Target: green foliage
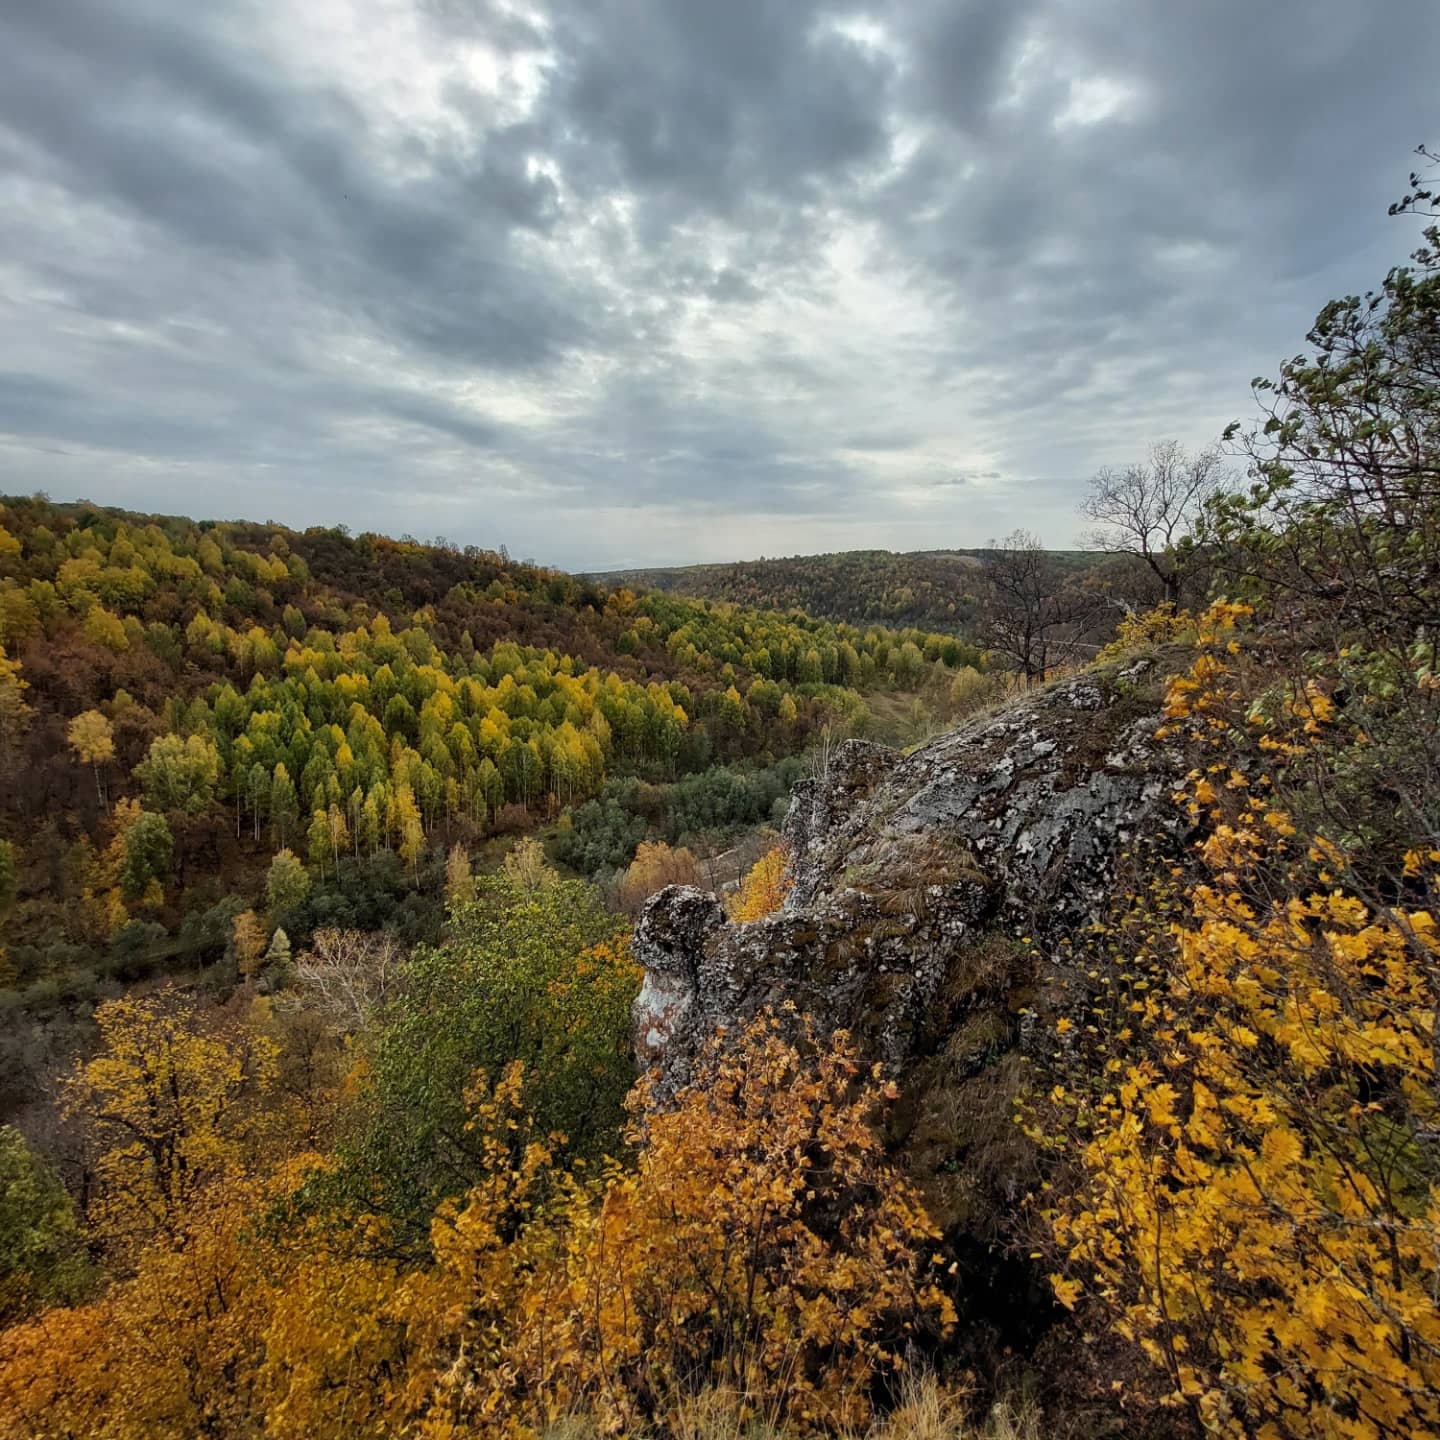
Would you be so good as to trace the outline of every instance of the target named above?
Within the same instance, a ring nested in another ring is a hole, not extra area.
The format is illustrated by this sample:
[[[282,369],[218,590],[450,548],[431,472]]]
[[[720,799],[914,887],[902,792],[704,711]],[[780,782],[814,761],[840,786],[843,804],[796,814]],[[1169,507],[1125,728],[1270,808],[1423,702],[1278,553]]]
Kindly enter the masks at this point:
[[[1440,509],[1434,458],[1440,447],[1440,227],[1431,226],[1411,265],[1390,270],[1378,292],[1335,300],[1321,311],[1307,337],[1309,349],[1282,364],[1278,379],[1253,381],[1265,418],[1243,436],[1237,423],[1229,428],[1253,464],[1254,488],[1212,509],[1210,536],[1224,547],[1226,568],[1255,595],[1281,594],[1331,633],[1347,628],[1372,638],[1410,636],[1433,624],[1440,563]]]
[[[267,911],[270,922],[282,924],[296,949],[305,948],[316,929],[384,931],[407,945],[433,941],[440,934],[444,920],[443,873],[436,856],[427,854],[414,874],[396,853],[383,851],[373,859],[345,858],[329,871],[323,879],[311,874],[311,887],[304,899],[283,913]]]
[[[1393,268],[1377,292],[1335,300],[1320,312],[1307,337],[1308,349],[1283,363],[1276,379],[1253,382],[1265,417],[1239,441],[1252,466],[1253,488],[1211,508],[1208,535],[1232,589],[1268,611],[1283,609],[1304,644],[1290,646],[1290,673],[1253,699],[1254,722],[1270,720],[1298,690],[1333,697],[1365,740],[1347,753],[1304,758],[1311,772],[1290,803],[1298,818],[1344,847],[1369,877],[1395,870],[1409,845],[1440,836],[1440,660],[1434,619],[1440,610],[1440,276],[1440,228],[1430,226],[1412,265]],[[1415,191],[1396,211],[1412,210],[1434,201],[1416,178]]]
[[[147,802],[157,809],[197,814],[204,810],[213,795],[220,773],[219,754],[213,742],[203,736],[193,735],[185,738],[172,734],[157,737],[150,747],[146,760],[136,767],[135,774],[144,787]]]
[[[787,612],[797,611],[853,626],[921,627],[899,638],[917,643],[929,660],[939,658],[949,667],[978,663],[979,651],[958,636],[975,634],[987,606],[984,551],[944,550],[901,553],[874,550],[766,559],[734,563],[614,572],[603,579],[681,595]],[[1066,575],[1082,573],[1097,557],[1077,552],[1053,552]]]
[[[477,880],[477,900],[452,913],[448,944],[417,949],[407,966],[400,996],[383,1019],[371,1052],[361,1134],[346,1147],[340,1187],[391,1217],[401,1244],[423,1246],[436,1203],[483,1179],[475,1139],[465,1129],[465,1091],[478,1070],[497,1075],[512,1061],[522,1061],[529,1079],[528,1098],[541,1131],[564,1134],[568,1154],[592,1159],[617,1146],[624,1117],[623,1100],[635,1076],[628,1041],[630,1004],[638,988],[639,972],[629,957],[625,922],[607,911],[593,887],[543,872],[539,884],[502,874]]]
[[[271,916],[277,918],[288,914],[307,899],[311,889],[311,879],[304,865],[290,849],[282,849],[272,859],[266,878],[266,903]]]
[[[659,786],[632,779],[610,781],[596,799],[573,809],[553,845],[557,860],[590,876],[629,864],[641,840],[652,834],[672,845],[687,844],[705,837],[714,841],[777,818],[776,811],[786,803],[791,790],[804,773],[804,763],[795,756],[768,766],[720,766]]]
[[[128,901],[143,897],[151,882],[162,882],[170,873],[174,850],[174,841],[170,828],[163,815],[141,810],[123,832],[123,850],[118,878],[122,892]]]
[[[284,980],[287,976],[293,958],[290,940],[285,930],[277,927],[272,936],[263,957],[263,968],[279,980]]]
[[[26,836],[53,819],[82,843],[29,873],[45,882],[11,925],[8,943],[40,944],[60,907],[85,917],[91,936],[110,935],[124,920],[121,900],[142,901],[167,924],[231,891],[255,904],[254,878],[275,850],[298,850],[343,910],[369,907],[348,864],[401,856],[412,891],[421,885],[431,848],[529,828],[603,796],[617,779],[665,785],[722,765],[765,763],[804,751],[819,729],[865,723],[864,692],[924,690],[931,710],[951,673],[981,657],[958,637],[919,629],[860,628],[809,617],[599,586],[488,552],[374,536],[144,516],[33,497],[4,502],[8,556],[0,583],[0,618],[9,650],[0,659],[0,834]],[[111,797],[169,816],[183,850],[176,889],[121,888],[93,862],[108,851]],[[714,804],[704,796],[692,816],[680,791],[654,836],[675,843],[769,818],[777,797]],[[575,862],[589,873],[626,863],[643,833],[632,817]]]
[[[11,841],[0,840],[0,921],[4,918],[14,903],[17,883],[17,874],[14,845]]]
[[[89,1284],[90,1272],[72,1201],[52,1168],[30,1147],[16,1128],[0,1126],[0,1328],[50,1304],[75,1304]]]

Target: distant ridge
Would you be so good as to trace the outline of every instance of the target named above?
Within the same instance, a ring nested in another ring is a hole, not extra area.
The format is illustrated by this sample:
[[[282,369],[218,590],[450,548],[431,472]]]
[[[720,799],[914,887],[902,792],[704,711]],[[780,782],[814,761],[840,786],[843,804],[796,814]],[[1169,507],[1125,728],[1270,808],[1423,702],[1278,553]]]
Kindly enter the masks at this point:
[[[857,625],[915,626],[952,634],[973,634],[983,612],[982,562],[993,552],[986,548],[897,551],[872,549],[667,567],[639,567],[587,572],[587,578],[612,587],[626,586],[781,611],[800,610],[820,618]],[[1108,558],[1096,552],[1060,550],[1048,552],[1064,571],[1082,571]]]

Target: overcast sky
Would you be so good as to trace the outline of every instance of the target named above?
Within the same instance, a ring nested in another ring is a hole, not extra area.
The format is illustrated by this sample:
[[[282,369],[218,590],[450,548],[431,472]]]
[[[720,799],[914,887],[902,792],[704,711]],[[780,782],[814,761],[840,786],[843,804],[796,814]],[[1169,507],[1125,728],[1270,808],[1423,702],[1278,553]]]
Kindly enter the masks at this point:
[[[1022,524],[1065,546],[1086,476],[1168,435],[1197,446],[1252,409],[1248,380],[1298,349],[1313,312],[1331,296],[1372,286],[1417,240],[1415,221],[1385,218],[1421,140],[1439,143],[1440,6],[1432,0],[856,0],[5,0],[0,7],[0,488],[170,512],[447,536],[579,568],[856,548],[976,545]]]

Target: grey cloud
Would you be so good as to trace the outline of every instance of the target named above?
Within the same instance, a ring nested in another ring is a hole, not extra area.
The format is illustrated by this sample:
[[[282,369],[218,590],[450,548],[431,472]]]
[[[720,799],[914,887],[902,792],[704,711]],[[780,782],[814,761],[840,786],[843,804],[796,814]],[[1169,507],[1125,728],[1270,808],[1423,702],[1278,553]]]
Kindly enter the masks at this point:
[[[1068,543],[1082,477],[1168,433],[1199,445],[1248,404],[1247,380],[1296,348],[1313,313],[1332,294],[1369,286],[1414,243],[1414,226],[1383,217],[1432,121],[1440,15],[1427,0],[1393,0],[1378,13],[1342,0],[1257,6],[1237,0],[1095,6],[1086,0],[539,0],[534,11],[499,0],[415,0],[414,23],[383,32],[377,70],[295,45],[296,10],[277,1],[12,0],[0,15],[0,321],[8,345],[0,385],[0,480],[134,503],[241,491],[283,518],[445,533],[580,565],[623,554],[658,560],[836,543],[975,544],[1044,513],[1047,540]],[[345,0],[362,35],[393,18],[376,0]]]
[[[932,0],[927,4],[907,6],[912,32],[912,47],[917,75],[917,97],[920,103],[937,111],[960,131],[977,137],[992,127],[998,103],[1004,98],[1009,78],[1039,7],[1035,0],[1015,0],[1002,5],[983,0]]]
[[[898,431],[857,432],[839,440],[840,448],[860,452],[882,453],[904,451],[914,444],[919,437],[912,432]]]
[[[0,62],[0,119],[34,148],[40,168],[90,199],[105,196],[128,215],[179,243],[297,272],[325,301],[423,349],[472,365],[532,366],[582,338],[586,330],[585,297],[562,276],[515,258],[510,232],[544,228],[553,210],[554,183],[541,174],[530,178],[503,129],[463,156],[436,156],[419,179],[396,180],[378,173],[365,154],[375,143],[358,108],[337,92],[291,85],[259,56],[241,54],[189,17],[67,0],[25,0],[0,23],[9,63]]]
[[[700,0],[571,0],[555,10],[561,77],[555,98],[567,117],[567,128],[603,182],[609,172],[641,192],[667,196],[680,210],[693,205],[725,212],[742,207],[757,194],[780,194],[789,204],[816,193],[821,182],[875,156],[886,139],[889,65],[826,26],[850,10],[815,0],[737,0],[721,5]]]

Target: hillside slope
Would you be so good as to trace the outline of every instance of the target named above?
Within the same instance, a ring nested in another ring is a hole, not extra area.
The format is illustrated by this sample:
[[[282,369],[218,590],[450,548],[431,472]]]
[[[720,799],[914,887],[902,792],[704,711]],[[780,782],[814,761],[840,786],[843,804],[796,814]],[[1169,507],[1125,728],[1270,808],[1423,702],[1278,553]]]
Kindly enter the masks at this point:
[[[786,611],[796,610],[846,624],[913,625],[968,637],[976,634],[986,616],[988,550],[975,549],[904,552],[862,550],[725,563],[599,572],[593,577],[599,582]],[[1047,552],[1060,580],[1079,577],[1107,558],[1090,552],[1054,551]]]
[[[322,529],[202,522],[14,497],[0,504],[0,822],[15,899],[0,939],[9,948],[0,988],[67,983],[212,961],[225,949],[232,915],[260,899],[274,855],[290,850],[305,869],[291,887],[291,930],[327,923],[399,926],[414,938],[434,924],[438,854],[455,841],[528,828],[596,795],[617,775],[663,784],[722,765],[768,762],[801,752],[816,728],[865,714],[865,694],[914,695],[981,657],[953,636],[848,626],[727,605],[612,589],[487,552]]]

